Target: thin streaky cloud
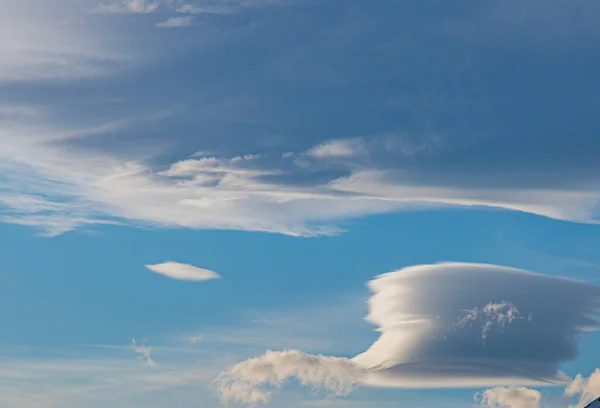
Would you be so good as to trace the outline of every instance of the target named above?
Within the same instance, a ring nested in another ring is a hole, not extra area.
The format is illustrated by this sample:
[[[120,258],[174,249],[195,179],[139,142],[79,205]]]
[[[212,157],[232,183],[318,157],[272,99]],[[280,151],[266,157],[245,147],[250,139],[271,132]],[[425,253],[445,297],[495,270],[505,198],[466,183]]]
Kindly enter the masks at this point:
[[[181,17],[172,17],[164,21],[157,23],[156,27],[163,28],[183,28],[192,26],[194,22],[194,16],[183,16]]]

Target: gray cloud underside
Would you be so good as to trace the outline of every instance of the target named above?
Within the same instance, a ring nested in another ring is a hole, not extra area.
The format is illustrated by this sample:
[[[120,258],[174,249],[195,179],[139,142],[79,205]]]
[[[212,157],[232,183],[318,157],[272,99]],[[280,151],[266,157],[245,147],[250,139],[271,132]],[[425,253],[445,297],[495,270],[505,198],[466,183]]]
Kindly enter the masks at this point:
[[[592,67],[600,56],[598,43],[600,8],[594,1],[576,7],[566,0],[521,2],[470,1],[456,5],[433,2],[316,3],[311,4],[230,1],[227,11],[214,2],[113,2],[128,12],[90,12],[100,2],[86,1],[83,7],[70,0],[56,1],[50,9],[40,0],[37,9],[11,0],[0,17],[7,34],[0,42],[0,49],[17,58],[0,62],[0,157],[1,161],[0,200],[4,221],[40,227],[49,235],[100,223],[252,230],[307,236],[338,233],[343,219],[406,209],[451,206],[492,206],[578,222],[599,221],[598,136],[597,98],[600,82]],[[156,25],[173,18],[193,17],[203,22],[182,30],[157,30]],[[435,5],[435,17],[425,12]]]

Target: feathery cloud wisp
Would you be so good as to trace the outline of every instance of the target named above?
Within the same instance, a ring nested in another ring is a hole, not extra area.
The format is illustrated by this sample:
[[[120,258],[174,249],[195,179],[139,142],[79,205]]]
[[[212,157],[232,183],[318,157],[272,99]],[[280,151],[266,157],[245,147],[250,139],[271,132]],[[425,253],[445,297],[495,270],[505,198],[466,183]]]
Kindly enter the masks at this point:
[[[192,26],[194,21],[194,16],[183,16],[181,17],[171,17],[164,21],[157,23],[156,27],[163,28],[183,28]]]
[[[159,0],[115,0],[108,2],[100,3],[91,10],[92,12],[103,13],[138,13],[143,14],[152,13],[158,10],[161,4],[168,2]]]
[[[197,267],[192,265],[175,262],[165,262],[160,264],[146,265],[146,268],[153,272],[178,280],[197,281],[203,281],[222,278],[221,276],[215,272],[207,269]]]
[[[157,365],[156,364],[152,358],[152,348],[145,345],[139,345],[134,338],[133,340],[132,338],[132,344],[131,346],[134,352],[140,355],[148,365],[153,366]]]

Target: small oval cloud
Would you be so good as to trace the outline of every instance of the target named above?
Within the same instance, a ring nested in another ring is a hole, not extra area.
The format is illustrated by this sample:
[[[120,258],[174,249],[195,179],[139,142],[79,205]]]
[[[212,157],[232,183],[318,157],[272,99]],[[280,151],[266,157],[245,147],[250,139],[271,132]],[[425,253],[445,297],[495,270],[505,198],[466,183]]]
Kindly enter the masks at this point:
[[[145,265],[145,267],[151,271],[174,279],[192,281],[203,281],[222,278],[219,274],[210,270],[197,267],[192,265],[175,262],[167,262],[153,265]]]

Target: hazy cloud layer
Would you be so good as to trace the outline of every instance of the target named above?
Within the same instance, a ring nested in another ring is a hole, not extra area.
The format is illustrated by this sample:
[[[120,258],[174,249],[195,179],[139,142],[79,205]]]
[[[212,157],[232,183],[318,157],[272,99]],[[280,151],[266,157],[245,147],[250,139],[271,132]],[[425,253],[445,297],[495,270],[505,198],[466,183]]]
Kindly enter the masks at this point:
[[[327,378],[335,372],[335,384],[344,384],[341,394],[359,384],[373,387],[420,388],[472,387],[518,385],[550,385],[567,384],[568,378],[558,370],[561,363],[578,357],[577,337],[584,332],[597,329],[600,312],[600,287],[569,279],[552,277],[521,270],[492,265],[457,263],[444,263],[411,267],[379,276],[368,284],[373,294],[368,302],[370,311],[365,320],[377,326],[380,336],[367,351],[351,359],[335,359],[306,355],[296,351],[273,352],[237,365],[224,372],[218,389],[225,398],[253,403],[267,401],[270,394],[260,389],[260,385],[281,386],[287,378],[295,377],[312,386],[319,385],[331,390]],[[522,398],[523,389],[498,389],[488,392],[486,402]],[[319,368],[319,376],[305,369],[306,364]],[[341,364],[348,370],[338,370]],[[521,314],[533,318],[520,318]]]
[[[175,262],[166,262],[164,263],[150,265],[146,265],[146,268],[154,272],[168,277],[174,279],[192,281],[204,281],[208,280],[219,279],[221,276],[215,272],[210,270],[197,267],[192,265]]]

